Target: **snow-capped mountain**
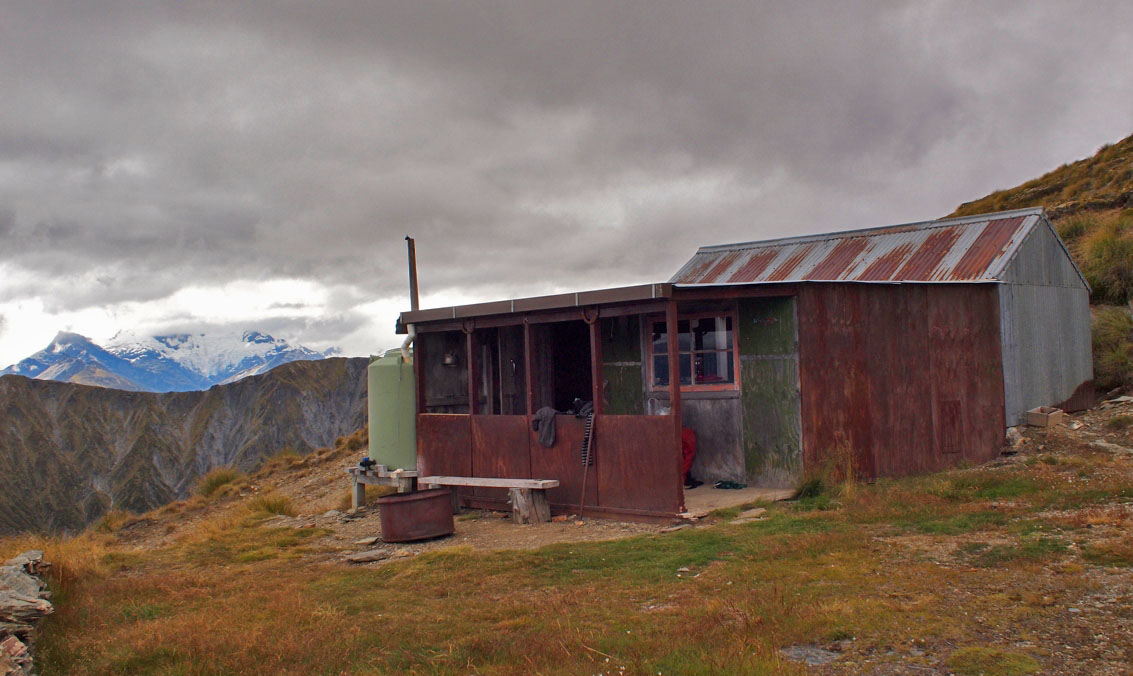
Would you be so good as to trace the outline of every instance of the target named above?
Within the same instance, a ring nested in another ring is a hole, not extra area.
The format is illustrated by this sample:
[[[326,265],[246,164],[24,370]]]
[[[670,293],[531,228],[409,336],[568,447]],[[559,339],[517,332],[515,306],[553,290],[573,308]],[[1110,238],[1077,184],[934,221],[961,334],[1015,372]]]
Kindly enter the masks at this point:
[[[264,372],[290,361],[319,359],[338,354],[337,349],[320,352],[254,331],[240,333],[204,333],[139,336],[130,332],[120,332],[103,348],[81,335],[62,332],[43,350],[1,371],[0,375],[11,373],[44,380],[56,380],[121,389],[158,392],[200,390]]]

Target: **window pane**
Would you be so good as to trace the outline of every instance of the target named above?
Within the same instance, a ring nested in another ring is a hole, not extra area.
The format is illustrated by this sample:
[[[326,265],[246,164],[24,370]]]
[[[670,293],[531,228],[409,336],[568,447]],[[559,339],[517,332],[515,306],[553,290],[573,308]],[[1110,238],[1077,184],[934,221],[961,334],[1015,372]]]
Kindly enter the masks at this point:
[[[734,382],[734,357],[732,351],[709,352],[695,353],[696,379],[696,384],[722,384]]]
[[[667,387],[669,383],[668,357],[663,355],[657,355],[653,357],[653,378],[652,382],[654,387]]]
[[[727,349],[732,347],[732,318],[728,317],[712,317],[693,320],[694,350],[700,350]]]
[[[654,354],[663,354],[667,352],[668,344],[665,322],[652,322],[652,350]],[[690,320],[682,320],[678,322],[678,350],[682,352],[687,352],[691,350],[690,326]]]
[[[653,354],[667,354],[668,345],[664,322],[652,322],[652,350]]]
[[[691,369],[692,358],[691,354],[683,353],[679,355],[680,375],[680,383],[684,385],[692,384]]]

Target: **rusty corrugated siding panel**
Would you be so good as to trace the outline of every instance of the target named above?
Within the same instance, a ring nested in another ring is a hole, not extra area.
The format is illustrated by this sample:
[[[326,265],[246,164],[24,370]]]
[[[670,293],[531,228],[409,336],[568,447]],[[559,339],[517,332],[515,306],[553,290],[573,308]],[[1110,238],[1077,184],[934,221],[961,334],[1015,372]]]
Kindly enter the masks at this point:
[[[1021,242],[1042,216],[1038,209],[993,215],[758,242],[702,248],[670,281],[681,284],[788,282],[793,281],[949,281],[994,281]]]
[[[996,457],[1001,447],[1004,428],[997,289],[990,285],[976,287],[905,285],[894,286],[817,283],[800,287],[798,298],[800,389],[802,401],[802,430],[804,441],[804,469],[822,467],[840,445],[850,450],[863,476],[898,476],[938,470],[964,461],[978,463]]]

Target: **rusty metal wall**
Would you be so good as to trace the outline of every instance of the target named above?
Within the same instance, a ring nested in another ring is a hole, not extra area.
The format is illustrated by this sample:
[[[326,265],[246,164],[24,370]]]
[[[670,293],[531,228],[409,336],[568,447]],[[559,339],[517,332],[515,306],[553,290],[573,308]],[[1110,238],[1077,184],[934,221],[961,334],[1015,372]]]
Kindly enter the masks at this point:
[[[471,476],[472,467],[470,415],[464,414],[418,414],[417,420],[418,470],[420,476],[438,475],[445,476]],[[472,496],[472,489],[461,488],[456,490],[461,497]]]
[[[1003,376],[1000,357],[997,285],[878,285],[874,284],[813,284],[800,289],[798,298],[800,382],[804,472],[814,472],[829,464],[846,464],[839,458],[852,457],[861,476],[898,476],[936,470],[965,461],[980,463],[998,455],[1003,439]]]
[[[556,444],[550,449],[539,446],[536,435],[529,429],[529,416],[422,414],[418,416],[419,467],[422,474],[522,478],[559,479],[560,487],[549,492],[549,501],[557,512],[576,512],[582,488],[582,468],[580,456],[582,421],[571,416],[556,416]],[[637,416],[603,415],[596,417],[595,460],[587,478],[587,512],[613,516],[670,517],[681,511],[680,449],[676,441],[672,419],[667,416]],[[460,495],[466,505],[502,509],[507,493],[500,489],[461,489]]]
[[[548,499],[555,510],[564,512],[577,510],[582,492],[583,470],[580,458],[580,450],[584,427],[584,421],[571,415],[556,416],[556,442],[551,448],[545,448],[538,443],[536,432],[531,430],[529,439],[530,457],[533,478],[551,478],[560,480],[560,487],[548,490]],[[593,466],[591,466],[586,482],[586,506],[596,507],[598,503],[597,482]]]
[[[596,450],[596,467],[599,507],[630,512],[674,514],[680,511],[683,492],[680,471],[680,451],[674,431],[674,421],[668,416],[638,416],[607,415],[599,417]]]
[[[1044,221],[1028,236],[1005,271],[999,290],[1004,371],[1006,424],[1013,425],[1025,422],[1026,411],[1037,406],[1052,405],[1078,411],[1093,404],[1093,374],[1088,290],[1055,234]]]
[[[529,428],[527,415],[472,415],[470,428],[471,436],[472,476],[508,478],[532,478],[530,454],[528,446]],[[506,501],[509,492],[505,489],[493,488],[475,488],[474,495]]]

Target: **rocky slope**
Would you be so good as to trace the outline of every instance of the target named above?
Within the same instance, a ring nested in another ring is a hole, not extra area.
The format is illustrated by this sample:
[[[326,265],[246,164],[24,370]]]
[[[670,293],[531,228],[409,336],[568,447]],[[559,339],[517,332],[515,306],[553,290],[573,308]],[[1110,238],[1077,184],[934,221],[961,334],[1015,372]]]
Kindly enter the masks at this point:
[[[265,374],[202,391],[157,394],[116,390],[7,375],[0,380],[0,534],[28,531],[51,532],[79,530],[113,508],[142,512],[188,494],[198,478],[215,467],[231,465],[247,471],[257,467],[265,457],[287,449],[305,454],[363,426],[366,420],[366,358],[334,358],[287,363]]]

